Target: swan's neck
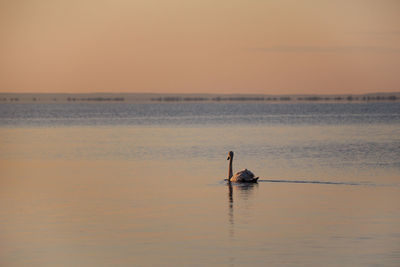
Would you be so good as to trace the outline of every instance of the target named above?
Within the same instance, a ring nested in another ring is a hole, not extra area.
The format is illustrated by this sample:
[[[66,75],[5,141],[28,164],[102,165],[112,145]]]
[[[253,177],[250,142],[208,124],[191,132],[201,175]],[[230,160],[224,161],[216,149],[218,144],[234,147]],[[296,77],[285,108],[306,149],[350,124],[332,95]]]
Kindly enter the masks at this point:
[[[229,166],[229,170],[228,179],[230,182],[230,179],[233,175],[232,167],[233,157],[231,157],[230,159]]]

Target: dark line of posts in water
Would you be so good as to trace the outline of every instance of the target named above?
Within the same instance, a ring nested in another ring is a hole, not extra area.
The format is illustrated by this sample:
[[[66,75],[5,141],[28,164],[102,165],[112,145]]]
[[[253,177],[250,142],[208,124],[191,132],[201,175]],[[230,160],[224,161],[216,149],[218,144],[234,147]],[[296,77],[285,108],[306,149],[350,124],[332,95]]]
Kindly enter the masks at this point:
[[[149,97],[147,101],[160,102],[218,102],[237,101],[276,102],[291,102],[295,101],[300,102],[350,102],[354,101],[357,102],[368,102],[389,101],[391,102],[400,101],[400,95],[388,95],[347,95],[325,96],[322,95],[318,96],[243,96],[165,96]],[[48,98],[44,101],[50,101],[55,102],[59,101],[76,102],[122,102],[127,101],[128,103],[131,99],[123,97],[101,97],[97,96],[95,97],[58,97],[60,98],[53,97],[50,99]],[[39,102],[45,100],[38,97],[32,97],[30,98],[13,96],[9,97],[4,97],[0,97],[0,102],[15,102],[24,101]]]
[[[400,98],[394,95],[388,96],[337,96],[333,97],[319,96],[290,97],[289,96],[281,97],[215,97],[211,98],[203,97],[161,97],[151,98],[152,101],[165,102],[180,102],[191,101],[195,102],[206,101],[212,101],[216,102],[223,101],[283,101],[281,102],[290,101],[368,101],[393,101],[400,100]]]
[[[110,101],[125,101],[125,98],[121,97],[109,98],[101,97],[87,98],[83,98],[69,97],[66,100],[69,102],[82,101],[95,101],[99,102]],[[16,97],[7,98],[3,97],[5,98],[0,98],[1,103],[2,102],[6,102],[8,101],[12,102],[16,102],[20,101],[20,98]],[[40,101],[42,99],[34,97],[31,99],[33,102]],[[60,99],[54,98],[53,97],[52,101],[57,101]]]

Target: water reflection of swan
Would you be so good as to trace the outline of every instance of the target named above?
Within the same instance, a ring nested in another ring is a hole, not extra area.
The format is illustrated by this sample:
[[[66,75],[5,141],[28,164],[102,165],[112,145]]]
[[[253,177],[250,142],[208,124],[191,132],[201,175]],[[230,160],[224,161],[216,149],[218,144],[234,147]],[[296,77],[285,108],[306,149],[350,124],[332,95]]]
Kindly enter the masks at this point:
[[[228,182],[227,184],[229,189],[229,202],[232,203],[233,203],[233,193],[234,189],[233,189],[234,187],[238,194],[239,192],[239,198],[243,200],[247,200],[252,193],[254,188],[256,188],[258,187],[258,183],[249,183],[233,184]]]
[[[230,182],[249,183],[256,183],[259,177],[255,177],[255,175],[249,170],[245,169],[236,173],[237,174],[233,175],[232,166],[233,159],[234,153],[235,152],[231,151],[228,153],[228,157],[227,160],[230,160],[229,164],[229,168],[228,181]]]
[[[233,192],[236,191],[236,193],[239,193],[239,199],[241,199],[247,201],[250,195],[251,195],[254,188],[258,187],[258,183],[250,183],[232,184],[231,182],[227,182],[229,191],[228,198],[229,196],[229,210],[228,214],[229,222],[231,226],[230,231],[230,236],[233,237],[234,235],[234,226],[235,222],[234,217],[234,199]]]

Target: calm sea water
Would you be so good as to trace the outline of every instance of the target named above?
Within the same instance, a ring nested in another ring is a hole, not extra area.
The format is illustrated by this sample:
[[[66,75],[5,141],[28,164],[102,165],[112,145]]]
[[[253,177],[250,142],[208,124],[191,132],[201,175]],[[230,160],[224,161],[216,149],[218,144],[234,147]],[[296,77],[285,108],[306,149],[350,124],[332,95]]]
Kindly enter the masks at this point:
[[[400,103],[297,104],[233,103],[41,104],[0,104],[0,266],[211,266],[400,266]],[[225,180],[228,170],[227,153],[235,150],[234,172],[247,167],[260,177],[260,183],[253,185],[227,185]]]

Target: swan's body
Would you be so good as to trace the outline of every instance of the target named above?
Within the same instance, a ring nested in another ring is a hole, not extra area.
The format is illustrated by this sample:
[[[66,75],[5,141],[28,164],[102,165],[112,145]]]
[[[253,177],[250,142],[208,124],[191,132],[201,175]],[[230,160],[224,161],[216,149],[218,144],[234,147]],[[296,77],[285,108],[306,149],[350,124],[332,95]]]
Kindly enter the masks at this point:
[[[228,180],[229,182],[248,183],[256,183],[259,177],[255,177],[255,175],[249,170],[245,169],[236,173],[237,174],[233,175],[232,168],[233,157],[234,155],[233,151],[230,151],[228,156],[227,160],[230,160],[229,165],[229,169]]]
[[[256,182],[258,178],[259,177],[255,177],[255,175],[250,171],[246,169],[245,169],[238,172],[230,178],[230,181],[233,182]]]

